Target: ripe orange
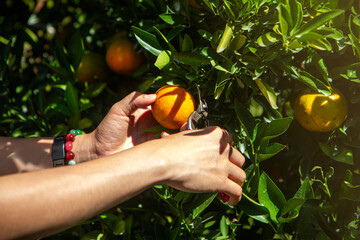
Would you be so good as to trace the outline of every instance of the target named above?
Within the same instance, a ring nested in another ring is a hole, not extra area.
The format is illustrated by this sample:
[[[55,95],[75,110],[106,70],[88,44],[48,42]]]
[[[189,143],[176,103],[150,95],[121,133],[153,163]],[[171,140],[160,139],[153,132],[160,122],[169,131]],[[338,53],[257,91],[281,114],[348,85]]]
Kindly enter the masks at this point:
[[[118,74],[129,75],[133,74],[137,69],[141,66],[143,58],[142,54],[138,53],[135,48],[134,44],[126,38],[122,37],[115,37],[110,40],[108,48],[106,54],[106,60],[107,64],[111,70]]]
[[[311,131],[322,132],[328,132],[333,130],[337,128],[346,120],[347,116],[347,105],[346,100],[344,96],[339,90],[335,89],[333,90],[331,95],[327,96],[317,93],[311,91],[307,89],[302,91],[297,98],[294,104],[294,111],[295,117],[301,126]]]
[[[98,53],[90,52],[86,52],[83,56],[76,72],[77,79],[81,82],[95,82],[97,78],[101,81],[106,81],[110,78],[111,74],[111,73],[107,66],[105,61],[104,56]]]
[[[181,87],[177,86],[162,86],[156,93],[157,97],[155,101],[152,106],[152,112],[154,117],[158,123],[165,127],[169,129],[179,129],[187,120],[190,115],[195,109],[195,102],[191,94]]]

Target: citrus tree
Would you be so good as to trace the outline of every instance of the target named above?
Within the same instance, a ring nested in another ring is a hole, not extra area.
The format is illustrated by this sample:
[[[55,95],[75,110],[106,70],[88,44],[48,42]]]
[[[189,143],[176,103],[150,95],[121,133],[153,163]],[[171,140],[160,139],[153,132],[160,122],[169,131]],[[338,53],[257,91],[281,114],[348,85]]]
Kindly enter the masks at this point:
[[[198,105],[197,86],[208,106],[208,121],[228,130],[233,136],[233,145],[245,155],[247,161],[243,167],[247,175],[241,202],[233,207],[222,201],[217,193],[193,194],[182,192],[163,185],[158,185],[134,198],[71,229],[50,237],[56,239],[255,239],[360,239],[360,186],[359,157],[360,139],[359,126],[360,56],[360,7],[358,1],[348,0],[165,0],[83,1],[79,0],[45,1],[18,0],[1,2],[0,37],[1,135],[18,137],[54,136],[65,133],[72,128],[78,128],[88,132],[92,131],[102,119],[112,104],[134,90],[152,94],[165,85],[178,85],[190,92]],[[160,126],[147,130],[157,133],[162,131],[177,132]]]

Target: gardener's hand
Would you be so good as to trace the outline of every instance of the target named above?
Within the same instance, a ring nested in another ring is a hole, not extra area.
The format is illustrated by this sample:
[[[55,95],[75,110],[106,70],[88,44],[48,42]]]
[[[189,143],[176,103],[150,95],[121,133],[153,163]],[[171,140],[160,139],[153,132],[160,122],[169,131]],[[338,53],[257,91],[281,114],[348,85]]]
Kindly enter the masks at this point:
[[[165,164],[169,177],[164,183],[180,190],[190,192],[222,192],[230,196],[228,203],[233,205],[240,201],[242,193],[242,185],[246,177],[245,173],[241,168],[245,160],[241,153],[231,146],[232,138],[228,132],[218,127],[209,127],[204,129],[192,131],[185,131],[175,134],[166,136],[160,140],[162,149],[164,156],[160,156],[159,159],[167,159]]]
[[[106,156],[132,147],[141,143],[155,138],[153,133],[146,132],[142,131],[157,124],[151,113],[150,105],[156,100],[156,94],[142,94],[138,92],[133,92],[119,102],[113,105],[109,112],[100,124],[92,134],[94,144],[93,144],[97,157]]]

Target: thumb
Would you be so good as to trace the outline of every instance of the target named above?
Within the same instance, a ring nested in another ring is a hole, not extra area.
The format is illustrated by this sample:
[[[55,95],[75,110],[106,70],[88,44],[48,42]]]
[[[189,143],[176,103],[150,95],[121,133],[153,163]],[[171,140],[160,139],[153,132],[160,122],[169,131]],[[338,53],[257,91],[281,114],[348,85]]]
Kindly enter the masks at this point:
[[[129,115],[139,108],[145,108],[149,106],[154,103],[156,99],[156,95],[154,94],[143,94],[139,92],[134,91],[119,102],[115,105],[117,105],[117,109],[121,110],[125,115]]]

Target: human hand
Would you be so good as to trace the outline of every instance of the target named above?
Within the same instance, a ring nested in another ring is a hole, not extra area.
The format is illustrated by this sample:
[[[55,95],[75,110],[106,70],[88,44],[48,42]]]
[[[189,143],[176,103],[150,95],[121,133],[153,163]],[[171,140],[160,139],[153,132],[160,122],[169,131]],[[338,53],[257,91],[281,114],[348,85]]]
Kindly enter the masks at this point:
[[[106,156],[132,147],[141,143],[155,138],[153,133],[146,132],[142,131],[157,124],[151,113],[150,105],[156,100],[156,94],[142,94],[138,92],[133,92],[112,106],[109,112],[93,133],[93,141],[94,151],[98,157]]]
[[[191,131],[183,131],[179,133],[167,136],[161,139],[161,148],[166,149],[166,168],[170,175],[169,179],[164,182],[166,184],[180,190],[188,192],[222,192],[226,194],[230,197],[228,203],[234,205],[239,202],[242,194],[242,190],[241,186],[246,178],[245,172],[241,168],[245,160],[240,152],[231,146],[232,138],[228,132],[218,127],[209,127],[204,129]]]

